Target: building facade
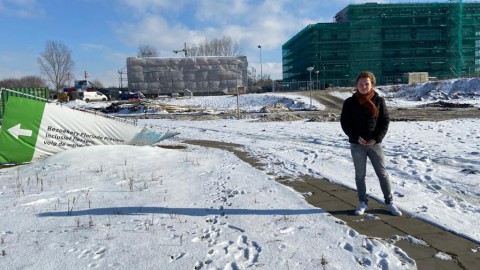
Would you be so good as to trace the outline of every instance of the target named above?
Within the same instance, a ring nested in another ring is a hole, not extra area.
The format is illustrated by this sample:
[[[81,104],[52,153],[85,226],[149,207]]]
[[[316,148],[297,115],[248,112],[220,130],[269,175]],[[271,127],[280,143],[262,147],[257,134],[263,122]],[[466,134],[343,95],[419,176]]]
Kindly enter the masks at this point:
[[[309,25],[299,32],[282,46],[283,82],[288,83],[318,79],[319,88],[334,86],[352,86],[358,73],[365,70],[372,71],[376,76],[379,84],[395,84],[403,82],[407,73],[416,72],[428,72],[428,76],[440,79],[480,76],[480,3],[464,3],[460,1],[450,1],[446,3],[379,4],[372,3],[349,5],[337,13],[333,23],[321,23]],[[314,67],[313,71],[308,71],[307,67]]]
[[[147,96],[151,96],[175,94],[182,95],[186,93],[192,93],[195,95],[210,95],[221,94],[227,91],[231,92],[236,87],[247,86],[247,72],[248,64],[246,56],[220,57],[222,56],[203,56],[201,57],[167,58],[155,57],[146,57],[142,58],[132,57],[127,58],[127,67],[128,88],[130,91],[141,92]]]

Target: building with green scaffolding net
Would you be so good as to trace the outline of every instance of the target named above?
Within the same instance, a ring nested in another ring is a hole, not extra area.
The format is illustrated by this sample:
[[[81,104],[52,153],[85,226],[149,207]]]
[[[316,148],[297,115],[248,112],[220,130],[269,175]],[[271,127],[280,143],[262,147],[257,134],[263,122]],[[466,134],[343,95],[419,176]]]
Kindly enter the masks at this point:
[[[480,76],[480,3],[456,1],[450,1],[443,3],[418,3],[384,4],[370,3],[349,5],[337,13],[333,23],[319,23],[309,25],[294,36],[282,46],[283,76],[283,85],[289,85],[295,89],[321,89],[334,86],[353,86],[357,73],[366,70],[372,71],[377,76],[377,84],[396,84],[405,82],[405,75],[414,72],[428,72],[428,77],[438,79]],[[311,82],[303,87],[299,82]],[[306,70],[313,66],[313,70]]]

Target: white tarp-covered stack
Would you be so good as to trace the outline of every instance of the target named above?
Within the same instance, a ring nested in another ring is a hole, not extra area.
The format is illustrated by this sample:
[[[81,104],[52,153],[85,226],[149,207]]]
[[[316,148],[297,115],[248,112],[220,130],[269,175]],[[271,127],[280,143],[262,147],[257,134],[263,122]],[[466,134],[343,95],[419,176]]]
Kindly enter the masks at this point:
[[[140,91],[146,95],[159,95],[175,93],[183,94],[186,88],[195,94],[203,95],[208,94],[222,93],[226,89],[234,89],[238,86],[247,86],[247,72],[248,64],[246,56],[233,56],[229,57],[213,56],[204,56],[200,57],[171,58],[149,57],[142,58],[132,57],[127,58],[127,65],[128,87],[131,91]]]

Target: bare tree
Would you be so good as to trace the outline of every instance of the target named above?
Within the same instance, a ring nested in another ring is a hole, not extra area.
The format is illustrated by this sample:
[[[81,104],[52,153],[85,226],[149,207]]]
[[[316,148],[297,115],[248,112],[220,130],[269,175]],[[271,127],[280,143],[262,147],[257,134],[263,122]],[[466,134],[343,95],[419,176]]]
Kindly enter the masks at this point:
[[[4,79],[0,81],[0,87],[9,88],[31,87],[32,88],[43,88],[48,87],[47,83],[41,77],[33,75],[27,75],[29,76],[24,76],[19,79],[15,78],[10,78]]]
[[[262,87],[262,88],[266,86],[271,86],[273,81],[270,76],[269,74],[265,74],[265,72],[262,76],[258,74],[257,81],[256,85]]]
[[[29,76],[24,76],[19,79],[21,83],[21,87],[25,87],[42,88],[48,87],[48,86],[45,80],[38,76],[32,75],[27,75]]]
[[[100,80],[96,79],[92,79],[94,80],[90,80],[90,84],[95,87],[98,88],[104,88],[103,84]]]
[[[190,48],[188,47],[189,55],[194,56],[238,56],[243,54],[243,48],[238,42],[234,42],[231,37],[223,36],[221,39],[216,38],[210,41],[206,39],[198,44],[197,44]]]
[[[46,45],[44,50],[38,58],[38,62],[40,67],[40,72],[48,78],[47,80],[52,83],[56,90],[59,91],[72,77],[74,65],[71,55],[71,51],[66,45],[61,42],[55,41],[47,41]]]
[[[150,45],[140,45],[138,49],[138,56],[139,58],[148,57],[155,57],[159,56],[158,50],[154,47]]]
[[[14,78],[8,78],[0,81],[0,87],[7,88],[14,88],[21,87],[20,85],[20,81],[18,79]]]

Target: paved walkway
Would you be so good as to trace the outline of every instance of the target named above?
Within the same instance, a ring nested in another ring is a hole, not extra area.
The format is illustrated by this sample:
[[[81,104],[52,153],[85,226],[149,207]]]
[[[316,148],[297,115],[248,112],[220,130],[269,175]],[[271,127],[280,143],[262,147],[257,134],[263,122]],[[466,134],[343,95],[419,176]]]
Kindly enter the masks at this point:
[[[311,192],[311,196],[306,197],[307,202],[326,211],[347,223],[347,225],[364,235],[375,238],[390,239],[394,236],[409,236],[425,241],[429,246],[412,243],[406,240],[397,241],[395,245],[399,247],[415,260],[419,270],[429,270],[480,269],[480,252],[475,253],[470,250],[479,248],[479,244],[420,220],[404,214],[400,217],[392,216],[389,211],[385,210],[383,205],[372,199],[369,200],[369,209],[366,213],[378,217],[374,219],[355,215],[354,210],[358,203],[357,192],[351,189],[320,179],[304,176],[302,181],[290,181],[284,178],[278,181],[302,193]],[[218,148],[231,151],[244,161],[262,171],[262,164],[247,153],[238,149],[240,145],[211,141],[185,141],[189,144]],[[453,260],[440,260],[433,256],[441,251],[452,256]]]
[[[385,210],[383,205],[372,199],[369,200],[369,209],[367,213],[375,216],[380,219],[369,219],[364,216],[358,216],[354,214],[354,210],[358,203],[356,191],[326,181],[305,176],[303,181],[283,182],[300,192],[312,192],[313,195],[306,198],[309,203],[327,211],[336,217],[344,221],[352,228],[364,235],[386,239],[390,239],[394,236],[410,236],[425,241],[429,246],[414,244],[406,240],[397,241],[395,245],[401,248],[412,258],[416,261],[418,269],[430,269],[434,270],[445,269],[480,269],[480,254],[469,251],[478,248],[479,244],[458,236],[415,218],[404,215],[400,217],[392,216],[389,211]],[[438,259],[433,256],[439,252],[450,254],[454,260],[446,261]]]

